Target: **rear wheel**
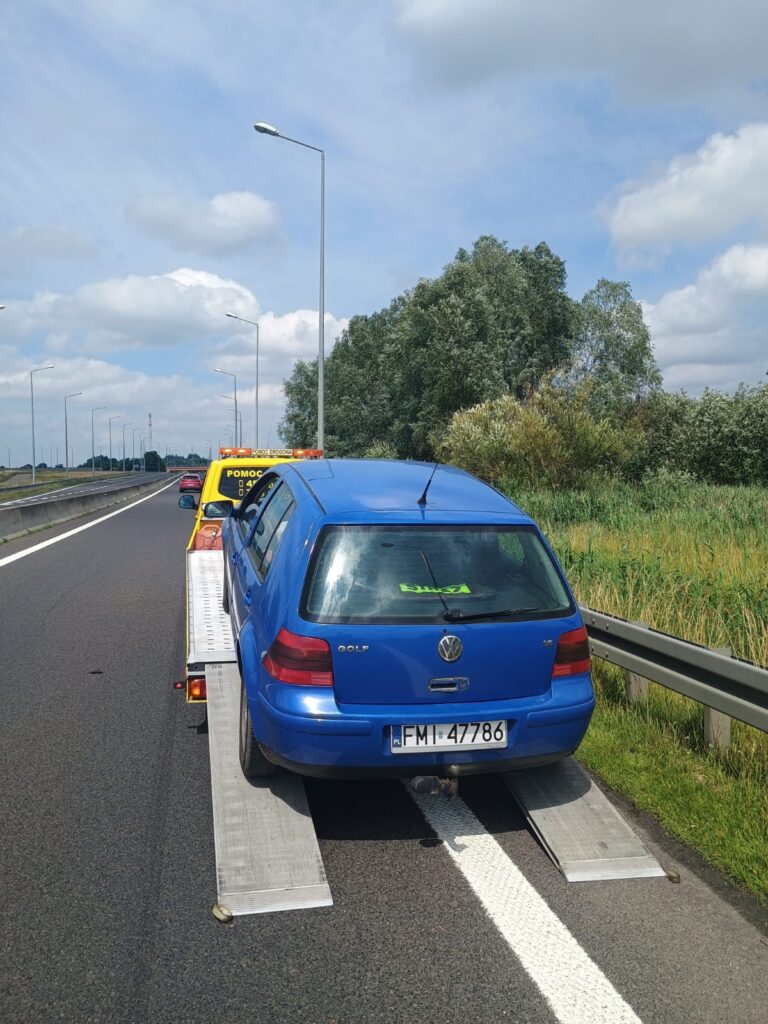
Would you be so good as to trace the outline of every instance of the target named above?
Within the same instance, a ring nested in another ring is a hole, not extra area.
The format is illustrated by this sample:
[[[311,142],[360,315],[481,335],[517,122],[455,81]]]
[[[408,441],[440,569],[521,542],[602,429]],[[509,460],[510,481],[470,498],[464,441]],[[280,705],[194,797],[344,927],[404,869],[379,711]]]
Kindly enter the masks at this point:
[[[263,778],[272,775],[275,770],[275,765],[268,761],[260,749],[254,735],[245,686],[241,681],[241,692],[239,738],[239,751],[241,767],[245,776],[250,779]]]
[[[228,588],[226,573],[226,569],[224,569],[222,600],[222,607],[224,612],[228,614],[230,610],[230,598]]]

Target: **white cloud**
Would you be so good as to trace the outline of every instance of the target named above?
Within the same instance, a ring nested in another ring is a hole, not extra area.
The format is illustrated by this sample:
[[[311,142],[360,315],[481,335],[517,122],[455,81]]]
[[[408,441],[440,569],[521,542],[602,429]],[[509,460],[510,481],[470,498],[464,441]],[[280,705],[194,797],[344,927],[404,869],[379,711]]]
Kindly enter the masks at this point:
[[[538,72],[561,77],[575,74],[596,77],[608,76],[631,92],[647,96],[686,97],[736,83],[742,85],[764,77],[768,22],[762,0],[734,0],[725,7],[720,0],[647,0],[642,4],[618,4],[613,0],[570,0],[569,4],[548,0],[399,0],[398,26],[418,47],[425,70],[435,81],[448,85],[480,81],[499,75],[514,77]]]
[[[625,186],[625,192],[608,213],[608,223],[614,243],[624,252],[660,247],[664,251],[678,243],[695,242],[721,235],[753,219],[759,220],[764,226],[767,222],[766,187],[768,180],[768,123],[747,124],[733,135],[719,133],[712,136],[694,153],[678,155],[655,178],[640,184]]]
[[[3,413],[3,444],[11,446],[14,462],[29,461],[29,369],[51,361],[55,368],[35,376],[37,436],[48,462],[50,444],[57,444],[63,457],[62,395],[80,390],[84,395],[70,403],[70,436],[74,438],[76,462],[84,461],[90,455],[90,409],[104,405],[108,410],[96,414],[96,446],[106,443],[107,416],[120,415],[113,427],[113,453],[117,448],[123,422],[142,429],[135,440],[146,433],[147,412],[152,412],[155,445],[163,452],[166,441],[173,442],[171,450],[183,451],[226,443],[224,430],[232,421],[232,403],[220,398],[222,392],[231,392],[231,381],[212,372],[215,365],[237,374],[239,404],[247,444],[255,434],[255,329],[224,317],[227,311],[260,322],[259,395],[260,442],[275,445],[284,403],[282,385],[298,359],[313,359],[317,351],[318,312],[311,309],[261,313],[257,298],[243,286],[210,273],[185,268],[153,277],[134,276],[89,284],[68,295],[42,294],[25,303],[11,303],[0,315],[0,391]],[[177,345],[170,357],[170,369],[160,365],[158,353],[135,356],[144,364],[138,368],[88,354]],[[347,321],[325,313],[326,352],[330,351]],[[0,449],[0,464],[6,460],[6,452]]]
[[[85,285],[70,294],[41,292],[29,300],[10,304],[0,324],[1,334],[29,336],[39,332],[52,332],[54,343],[61,347],[64,340],[71,339],[80,343],[84,350],[96,353],[138,348],[171,347],[203,337],[218,336],[222,333],[225,313],[231,311],[250,319],[255,319],[259,311],[257,299],[248,289],[234,281],[203,271],[182,268],[166,274],[145,276],[131,275]]]
[[[128,206],[129,218],[147,233],[168,242],[176,248],[208,254],[227,254],[241,250],[256,242],[273,237],[277,224],[277,209],[274,203],[252,192],[243,191],[216,194],[210,200],[194,201],[171,195],[142,196]]]
[[[730,389],[741,381],[756,383],[763,380],[768,364],[765,323],[768,312],[768,246],[736,245],[722,254],[700,273],[695,283],[667,293],[655,304],[644,303],[644,315],[650,330],[656,357],[664,375],[665,386],[695,391],[706,385]]]

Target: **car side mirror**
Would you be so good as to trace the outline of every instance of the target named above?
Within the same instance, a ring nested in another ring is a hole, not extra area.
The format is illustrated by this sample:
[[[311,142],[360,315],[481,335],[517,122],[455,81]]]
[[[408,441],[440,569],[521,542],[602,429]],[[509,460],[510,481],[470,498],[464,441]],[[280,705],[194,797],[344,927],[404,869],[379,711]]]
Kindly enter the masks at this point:
[[[231,500],[224,499],[216,501],[208,502],[203,506],[203,515],[207,518],[224,518],[228,516],[233,507],[233,503]]]
[[[198,502],[196,496],[190,493],[185,493],[180,496],[178,500],[178,505],[180,508],[187,509],[196,510],[198,506]]]

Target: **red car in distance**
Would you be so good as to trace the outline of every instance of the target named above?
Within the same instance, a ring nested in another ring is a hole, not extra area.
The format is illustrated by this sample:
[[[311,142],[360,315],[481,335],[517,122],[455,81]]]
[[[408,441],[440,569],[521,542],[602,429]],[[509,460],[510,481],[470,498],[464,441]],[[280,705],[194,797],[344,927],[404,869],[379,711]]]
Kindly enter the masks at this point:
[[[195,473],[184,473],[180,479],[179,484],[179,492],[192,491],[200,492],[202,489],[202,482],[200,476]]]

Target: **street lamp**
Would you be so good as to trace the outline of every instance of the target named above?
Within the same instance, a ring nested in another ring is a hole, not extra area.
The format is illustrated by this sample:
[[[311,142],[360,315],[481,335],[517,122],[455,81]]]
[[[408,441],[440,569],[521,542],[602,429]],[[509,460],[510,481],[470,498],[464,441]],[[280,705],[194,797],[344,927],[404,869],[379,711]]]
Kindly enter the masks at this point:
[[[312,150],[320,154],[320,266],[319,289],[318,370],[317,448],[324,449],[324,235],[325,213],[325,151],[320,148],[280,134],[276,127],[260,121],[253,126],[258,133],[274,136]]]
[[[242,436],[243,432],[242,423],[242,412],[237,412],[236,414],[239,427],[240,441],[241,446],[242,444]],[[233,400],[233,396],[222,394],[219,396],[228,400]]]
[[[67,477],[69,473],[69,459],[68,436],[67,404],[67,399],[84,394],[81,392],[66,395],[64,399],[65,421],[65,453],[66,473]]]
[[[54,364],[48,364],[42,367],[36,368],[30,370],[30,384],[31,406],[32,449],[32,484],[34,485],[36,480],[35,459],[35,431],[33,373],[49,369],[54,368]]]
[[[213,372],[225,374],[233,377],[234,383],[234,399],[235,421],[235,447],[238,447],[238,424],[237,411],[238,407],[237,404],[237,379],[235,374],[215,367]]]
[[[116,419],[120,419],[120,415],[116,415],[109,418],[108,422],[109,434],[109,471],[112,472],[112,442],[111,425],[112,421]]]
[[[125,430],[126,426],[132,426],[132,420],[122,424],[122,442],[123,464],[123,473],[127,472],[126,471],[126,453],[125,434]]]
[[[135,435],[137,431],[141,431],[142,427],[138,426],[133,428],[132,435],[132,472],[135,468]]]
[[[208,444],[208,458],[209,464],[212,460],[212,440],[206,440],[208,441],[204,442]]]
[[[95,411],[99,411],[107,408],[104,406],[102,407],[96,407],[91,410],[91,423],[92,431],[91,429],[92,439],[92,476],[95,477],[95,456],[94,433],[94,415]]]
[[[256,379],[255,402],[255,448],[258,449],[259,445],[259,323],[239,316],[227,311],[226,316],[240,321],[255,326],[256,330]]]

